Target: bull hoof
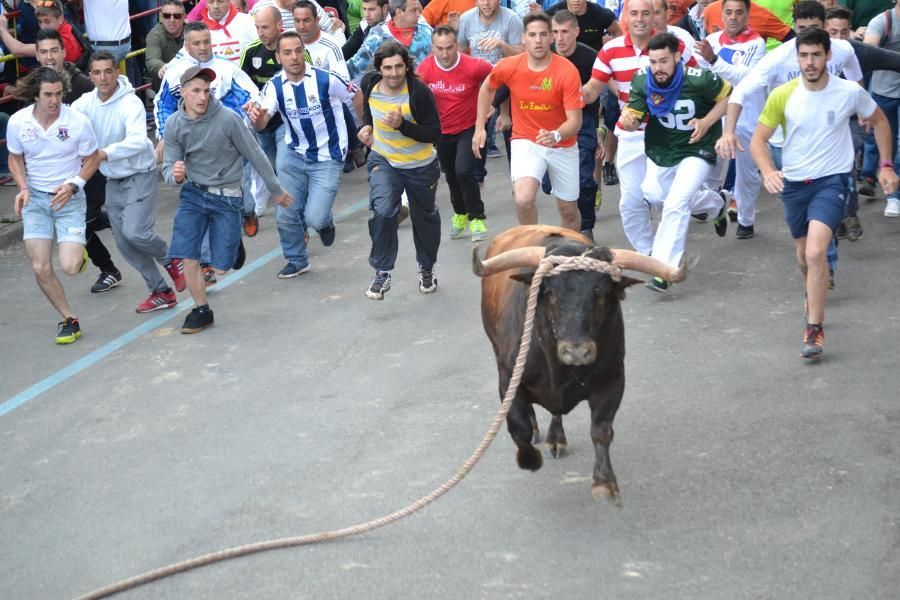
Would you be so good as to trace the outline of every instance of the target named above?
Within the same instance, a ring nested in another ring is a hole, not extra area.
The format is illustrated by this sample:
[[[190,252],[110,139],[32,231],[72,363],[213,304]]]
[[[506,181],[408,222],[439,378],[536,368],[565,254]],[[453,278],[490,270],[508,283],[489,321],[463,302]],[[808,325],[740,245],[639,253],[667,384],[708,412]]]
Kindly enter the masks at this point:
[[[567,448],[567,442],[548,442],[546,446],[550,454],[554,458],[560,458],[566,454]]]
[[[528,447],[520,447],[517,451],[516,457],[518,466],[523,469],[534,471],[540,470],[543,460],[540,452],[534,447],[529,445]]]
[[[622,503],[617,484],[614,482],[601,483],[593,482],[591,491],[593,499],[598,502],[605,500],[617,507],[621,507]]]

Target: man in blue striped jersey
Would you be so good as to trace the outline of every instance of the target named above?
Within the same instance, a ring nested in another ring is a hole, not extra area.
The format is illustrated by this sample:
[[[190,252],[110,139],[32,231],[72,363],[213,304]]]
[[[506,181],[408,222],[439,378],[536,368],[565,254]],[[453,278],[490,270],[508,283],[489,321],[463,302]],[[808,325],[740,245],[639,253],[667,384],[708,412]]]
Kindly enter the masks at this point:
[[[277,275],[282,279],[293,278],[310,270],[307,245],[304,237],[307,226],[317,230],[323,245],[330,246],[336,238],[332,210],[348,145],[347,131],[341,103],[355,95],[355,87],[346,80],[333,73],[305,64],[303,41],[296,31],[281,33],[276,44],[276,58],[284,70],[269,81],[263,89],[260,104],[248,103],[248,113],[256,130],[262,130],[277,111],[286,123],[285,142],[289,151],[278,153],[277,170],[281,182],[295,201],[290,207],[277,207],[276,221],[284,255],[287,263]]]

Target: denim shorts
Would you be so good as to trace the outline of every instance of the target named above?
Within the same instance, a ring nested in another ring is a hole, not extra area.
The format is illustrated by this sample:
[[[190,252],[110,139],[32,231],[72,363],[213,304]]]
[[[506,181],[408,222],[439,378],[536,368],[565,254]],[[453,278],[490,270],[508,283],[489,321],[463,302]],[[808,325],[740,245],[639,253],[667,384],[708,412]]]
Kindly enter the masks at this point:
[[[200,260],[202,239],[209,231],[210,255],[210,264],[213,268],[224,271],[230,270],[235,262],[241,237],[243,200],[241,196],[232,197],[204,192],[190,182],[186,182],[181,189],[180,200],[174,217],[173,234],[167,257],[194,260]]]
[[[55,230],[57,243],[72,242],[84,245],[86,241],[86,198],[83,191],[79,191],[60,210],[55,210],[50,207],[51,193],[29,188],[30,196],[29,203],[22,209],[22,215],[24,231],[23,239],[53,239]]]
[[[785,181],[781,198],[784,204],[786,222],[793,238],[798,239],[807,236],[809,221],[814,220],[824,223],[834,231],[840,224],[844,216],[848,191],[847,186],[848,174],[836,174],[817,179],[802,181]]]

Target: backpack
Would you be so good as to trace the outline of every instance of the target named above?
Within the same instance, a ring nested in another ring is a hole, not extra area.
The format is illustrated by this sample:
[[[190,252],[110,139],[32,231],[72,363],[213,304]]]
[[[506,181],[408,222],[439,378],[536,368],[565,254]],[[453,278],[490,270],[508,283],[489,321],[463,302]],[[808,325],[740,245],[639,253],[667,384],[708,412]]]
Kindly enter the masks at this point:
[[[893,8],[887,10],[883,13],[885,17],[886,21],[885,30],[881,37],[879,43],[879,47],[884,47],[886,43],[890,40],[892,33],[892,16]]]

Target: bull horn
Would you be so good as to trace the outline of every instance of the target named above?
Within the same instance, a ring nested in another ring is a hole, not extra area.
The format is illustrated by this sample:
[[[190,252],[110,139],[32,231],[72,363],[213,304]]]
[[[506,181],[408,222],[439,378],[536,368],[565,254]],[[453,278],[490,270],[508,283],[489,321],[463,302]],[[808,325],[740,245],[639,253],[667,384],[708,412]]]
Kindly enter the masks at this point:
[[[687,265],[683,260],[678,267],[673,267],[657,259],[631,250],[615,249],[610,249],[614,262],[622,268],[636,271],[661,278],[674,283],[681,282],[686,278],[687,272]]]
[[[542,246],[525,247],[507,251],[483,261],[478,257],[478,246],[474,246],[472,256],[472,266],[474,274],[480,277],[488,276],[503,271],[524,267],[537,268],[545,254],[546,248]]]

